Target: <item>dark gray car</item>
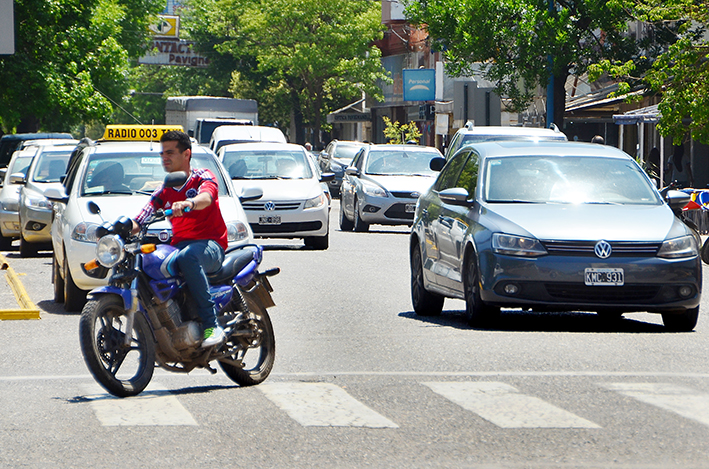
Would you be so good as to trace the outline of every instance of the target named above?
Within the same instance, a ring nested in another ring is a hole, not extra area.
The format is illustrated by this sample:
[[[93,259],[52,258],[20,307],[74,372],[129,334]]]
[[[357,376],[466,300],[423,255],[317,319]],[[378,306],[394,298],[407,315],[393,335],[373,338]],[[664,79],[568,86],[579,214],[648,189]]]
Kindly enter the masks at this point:
[[[683,192],[669,191],[665,200],[635,161],[628,155],[610,146],[567,142],[560,143],[496,142],[463,147],[444,167],[431,189],[419,197],[410,243],[412,301],[417,315],[440,315],[445,297],[465,299],[468,320],[474,324],[486,323],[498,314],[500,307],[529,308],[536,310],[592,311],[618,318],[624,312],[644,311],[660,313],[668,330],[691,331],[697,322],[702,282],[698,235],[677,216],[690,197]]]

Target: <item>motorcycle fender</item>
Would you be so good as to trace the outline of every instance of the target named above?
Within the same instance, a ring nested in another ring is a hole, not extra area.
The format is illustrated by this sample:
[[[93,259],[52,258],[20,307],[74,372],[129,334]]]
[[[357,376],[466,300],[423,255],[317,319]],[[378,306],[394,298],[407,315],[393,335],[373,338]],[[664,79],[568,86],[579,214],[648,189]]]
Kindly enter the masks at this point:
[[[91,296],[97,296],[107,294],[114,294],[119,296],[122,298],[124,305],[124,309],[129,310],[131,306],[132,301],[131,296],[131,291],[128,289],[120,288],[113,286],[108,285],[108,286],[99,287],[92,290],[89,294]]]

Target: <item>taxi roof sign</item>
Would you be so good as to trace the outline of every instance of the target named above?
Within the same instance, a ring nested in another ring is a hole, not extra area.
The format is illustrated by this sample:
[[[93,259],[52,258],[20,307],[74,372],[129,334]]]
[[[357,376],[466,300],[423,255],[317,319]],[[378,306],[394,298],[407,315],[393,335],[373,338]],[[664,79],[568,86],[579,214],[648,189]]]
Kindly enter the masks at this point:
[[[159,141],[163,134],[171,130],[184,131],[182,125],[107,125],[102,140],[109,141]]]

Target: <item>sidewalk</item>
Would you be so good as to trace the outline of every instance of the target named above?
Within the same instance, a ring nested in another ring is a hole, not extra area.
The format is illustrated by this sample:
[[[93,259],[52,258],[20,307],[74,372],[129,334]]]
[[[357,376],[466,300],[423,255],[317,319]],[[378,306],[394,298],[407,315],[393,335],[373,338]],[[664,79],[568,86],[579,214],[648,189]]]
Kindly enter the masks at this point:
[[[38,307],[32,303],[20,279],[17,275],[12,267],[4,256],[0,253],[0,320],[19,319],[40,319],[40,312]]]

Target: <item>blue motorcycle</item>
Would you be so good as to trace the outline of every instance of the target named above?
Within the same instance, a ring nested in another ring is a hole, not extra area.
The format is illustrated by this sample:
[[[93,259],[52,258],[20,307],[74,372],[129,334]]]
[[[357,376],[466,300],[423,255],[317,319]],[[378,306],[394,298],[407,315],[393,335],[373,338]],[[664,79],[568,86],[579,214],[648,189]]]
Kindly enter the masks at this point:
[[[85,362],[97,382],[111,394],[121,397],[137,395],[149,384],[156,364],[169,371],[187,373],[196,368],[204,368],[215,374],[217,370],[210,365],[215,360],[230,379],[242,386],[256,385],[264,381],[272,371],[275,355],[275,337],[267,308],[275,305],[271,296],[272,289],[268,277],[279,273],[278,268],[259,273],[258,267],[262,259],[262,246],[250,245],[228,250],[220,270],[208,276],[211,295],[217,307],[219,323],[228,338],[221,344],[201,349],[202,329],[193,300],[183,279],[168,272],[167,264],[176,248],[165,244],[145,243],[148,226],[171,215],[170,210],[156,212],[142,227],[138,234],[132,235],[132,221],[125,215],[112,224],[105,221],[97,230],[96,259],[81,266],[86,274],[97,279],[111,274],[108,285],[92,290],[80,317],[80,345]],[[166,178],[165,186],[180,186],[186,175],[170,173]],[[91,201],[88,208],[94,213],[100,213],[99,207]]]

